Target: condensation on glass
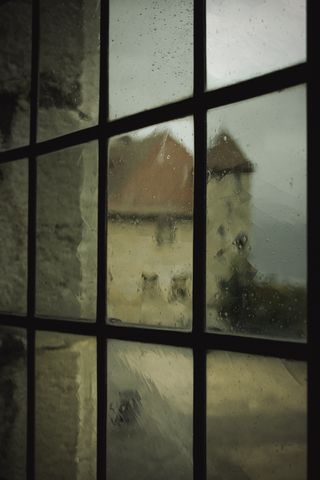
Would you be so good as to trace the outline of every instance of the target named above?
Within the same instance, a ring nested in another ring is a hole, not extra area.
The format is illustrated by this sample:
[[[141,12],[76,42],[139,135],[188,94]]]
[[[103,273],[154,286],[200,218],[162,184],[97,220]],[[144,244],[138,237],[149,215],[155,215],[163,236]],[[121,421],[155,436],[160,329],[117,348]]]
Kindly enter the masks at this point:
[[[78,335],[60,334],[53,332],[37,332],[36,337],[36,399],[35,444],[35,467],[37,480],[77,480],[81,479],[96,480],[96,425],[97,421],[96,404],[96,339]]]
[[[1,478],[13,480],[25,480],[26,476],[26,407],[27,402],[26,387],[27,380],[26,369],[26,342],[25,333],[23,330],[1,326],[0,329],[0,466]]]
[[[29,135],[30,86],[31,56],[31,24],[32,0],[9,0],[0,2],[0,118],[0,151],[18,147],[28,143]]]
[[[268,0],[264,1],[246,0],[207,0],[207,86],[210,90],[251,78],[297,64],[306,60],[306,0]]]
[[[114,119],[182,99],[192,95],[193,80],[193,0],[161,0],[157,1],[143,0],[110,0],[109,51],[109,118]]]
[[[36,267],[36,313],[40,315],[87,320],[94,320],[96,300],[97,237],[97,145],[95,141],[87,144],[81,145],[42,156],[37,159],[37,244]]]
[[[40,0],[40,59],[38,129],[38,139],[43,140],[89,127],[97,123],[98,111],[100,31],[100,2],[95,0]]]
[[[306,480],[306,464],[307,420],[306,416],[307,376],[306,364],[302,362],[225,352],[210,352],[207,358],[207,480],[213,480],[219,478],[226,480],[271,480]]]
[[[121,136],[113,137],[109,144],[108,173],[107,262],[107,314],[110,322],[140,324],[154,326],[190,329],[192,312],[192,249],[193,227],[193,124],[190,118],[175,121],[146,128]]]
[[[129,480],[168,480],[189,480],[193,479],[192,455],[193,369],[192,354],[191,350],[179,348],[118,341],[109,341],[107,345],[108,356],[107,391],[107,469],[108,479],[115,480],[122,478]]]
[[[208,171],[207,200],[207,325],[209,330],[268,336],[273,337],[303,339],[306,335],[306,96],[305,85],[208,111],[208,138],[207,167]]]
[[[27,272],[27,253],[28,199],[28,161],[24,159],[22,160],[5,163],[0,164],[0,277],[0,311],[21,314],[25,313],[27,300],[26,296]]]

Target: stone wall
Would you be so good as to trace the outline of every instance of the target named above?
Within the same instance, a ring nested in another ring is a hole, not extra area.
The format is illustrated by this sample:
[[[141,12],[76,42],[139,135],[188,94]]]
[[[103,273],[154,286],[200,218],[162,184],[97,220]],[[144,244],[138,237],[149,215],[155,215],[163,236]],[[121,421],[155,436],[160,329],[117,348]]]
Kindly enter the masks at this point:
[[[39,314],[91,320],[95,319],[96,287],[97,161],[97,143],[92,143],[47,155],[38,159],[36,307]],[[94,479],[96,467],[96,402],[95,345],[88,340],[52,334],[38,334],[36,358],[36,470],[38,479]],[[99,69],[99,4],[88,0],[56,1],[40,0],[41,30],[38,129],[38,140],[43,140],[93,125],[97,122]],[[29,140],[29,121],[31,50],[31,0],[8,0],[0,4],[0,151],[27,144]],[[0,165],[0,311],[26,314],[28,160],[20,160]],[[25,347],[21,355],[14,337],[11,333],[14,353],[13,357],[0,343],[1,370],[0,409],[1,480],[19,480],[25,478],[25,424],[26,420]]]
[[[81,318],[95,320],[96,290],[96,249],[97,243],[96,236],[97,214],[97,153],[96,142],[83,146],[79,146],[53,153],[38,159],[37,223],[36,312],[40,315],[64,317],[77,319]]]
[[[49,333],[38,333],[36,340],[36,478],[52,480],[61,479],[88,480],[95,479],[96,465],[96,355],[95,340],[82,337]],[[26,464],[26,410],[27,406],[26,371],[26,345],[24,332],[3,327],[0,334],[0,480],[25,480]]]
[[[26,384],[27,380],[26,367],[26,340],[23,331],[1,327],[0,334],[0,476],[1,480],[24,480],[26,468],[26,421],[27,393]]]
[[[94,125],[97,121],[99,78],[99,4],[90,0],[58,0],[54,2],[47,0],[40,0],[41,25],[40,36],[41,47],[40,52],[39,103],[38,134],[40,141]]]
[[[39,333],[37,337],[36,368],[36,478],[40,480],[44,479],[51,480],[62,479],[91,480],[95,479],[96,465],[96,355],[95,340],[68,335],[63,335],[48,333]]]
[[[30,83],[31,61],[31,14],[32,0],[10,0],[8,1],[0,2],[0,103],[1,107],[0,112],[0,151],[4,149],[20,146],[28,143],[29,129],[29,105]]]
[[[96,144],[90,144],[49,155],[38,160],[37,290],[37,310],[40,314],[93,319],[95,315],[96,287],[97,155]],[[40,64],[39,87],[38,138],[43,140],[93,125],[97,122],[99,70],[99,5],[89,0],[56,1],[40,0]],[[0,3],[0,150],[28,143],[29,127],[31,24],[31,0],[11,0]],[[26,255],[27,233],[27,162],[20,161],[0,167],[0,234],[2,241],[0,247],[0,310],[21,313],[26,312]]]
[[[27,212],[28,205],[27,201],[28,195],[28,164],[25,159],[0,165],[0,278],[0,311],[22,314],[26,312],[27,248]]]

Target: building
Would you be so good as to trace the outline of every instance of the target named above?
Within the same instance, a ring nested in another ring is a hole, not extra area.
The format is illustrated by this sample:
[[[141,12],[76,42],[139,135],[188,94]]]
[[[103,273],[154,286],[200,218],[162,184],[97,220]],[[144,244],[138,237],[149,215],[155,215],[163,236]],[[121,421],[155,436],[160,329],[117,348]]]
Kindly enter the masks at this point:
[[[156,131],[145,138],[122,136],[112,141],[109,149],[108,206],[108,310],[111,320],[131,323],[190,328],[192,309],[191,300],[192,276],[193,214],[193,158],[187,148],[167,131]],[[207,295],[209,326],[218,328],[221,323],[216,296],[220,294],[221,285],[230,279],[236,263],[240,270],[246,263],[250,222],[250,185],[253,168],[230,135],[220,131],[208,151],[207,226],[207,276],[208,280]]]
[[[193,210],[193,158],[183,145],[173,138],[168,131],[160,132],[155,131],[152,135],[141,139],[128,136],[116,138],[111,142],[109,150],[108,185],[108,294],[107,299],[108,317],[113,321],[187,328],[191,327]]]

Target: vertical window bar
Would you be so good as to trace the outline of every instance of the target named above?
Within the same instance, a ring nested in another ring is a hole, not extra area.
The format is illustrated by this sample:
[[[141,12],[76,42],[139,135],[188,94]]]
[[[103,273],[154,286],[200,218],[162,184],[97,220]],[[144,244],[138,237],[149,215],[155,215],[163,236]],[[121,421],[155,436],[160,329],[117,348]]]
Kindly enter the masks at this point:
[[[318,52],[316,48],[318,35],[317,6],[317,1],[307,0],[307,75],[308,79],[307,88],[307,143],[308,147],[307,156],[307,217],[308,233],[307,237],[308,265],[308,285],[307,289],[308,299],[308,423],[308,473],[307,478],[319,478],[320,474],[318,447],[314,440],[318,435],[318,424],[314,421],[317,417],[320,400],[320,392],[318,383],[320,358],[317,330],[318,312],[318,274],[320,266],[318,248],[320,240],[319,229],[316,228],[315,213],[315,207],[318,201],[318,176],[315,174],[319,151],[318,128],[318,120],[320,108],[320,100],[319,87],[320,77],[319,73],[320,63]]]
[[[35,470],[34,466],[35,452],[35,331],[32,325],[28,325],[27,332],[27,457],[26,461],[27,475],[27,480],[34,480],[34,474]],[[30,322],[30,317],[28,317],[28,321]]]
[[[99,163],[98,186],[98,236],[97,289],[97,480],[106,480],[106,412],[107,408],[106,389],[106,340],[105,336],[106,308],[106,176],[107,148],[105,127],[107,119],[108,109],[108,42],[109,20],[109,0],[102,0],[100,11],[100,71],[99,104]]]
[[[36,245],[36,186],[37,180],[36,163],[36,159],[33,153],[36,142],[37,128],[38,86],[39,56],[39,0],[33,0],[32,5],[32,40],[31,73],[30,108],[30,138],[31,156],[29,157],[28,174],[28,278],[27,301],[27,480],[33,480],[35,476],[35,325],[34,321],[35,307],[35,267]]]
[[[206,216],[206,111],[204,99],[206,80],[206,30],[205,26],[206,0],[199,0],[194,2],[194,96],[195,103],[194,120],[195,163],[194,174],[194,225],[193,248],[193,337],[194,369],[194,388],[193,435],[193,445],[194,479],[205,480],[206,476],[206,354],[205,347],[202,342],[205,325],[205,286]]]
[[[32,44],[31,67],[31,79],[30,102],[30,141],[31,151],[36,143],[37,135],[37,126],[38,104],[38,89],[39,67],[39,49],[40,27],[40,0],[32,0]]]

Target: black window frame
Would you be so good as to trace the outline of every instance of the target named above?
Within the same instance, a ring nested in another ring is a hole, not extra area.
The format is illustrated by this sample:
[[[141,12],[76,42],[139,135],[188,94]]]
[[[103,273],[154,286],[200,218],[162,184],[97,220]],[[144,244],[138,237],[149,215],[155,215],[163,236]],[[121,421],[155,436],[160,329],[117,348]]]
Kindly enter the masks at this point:
[[[32,35],[30,132],[29,145],[0,153],[0,163],[22,159],[29,159],[28,230],[28,261],[27,314],[23,316],[0,313],[0,324],[24,329],[27,336],[27,480],[34,480],[35,468],[35,337],[37,331],[51,331],[93,336],[97,341],[97,480],[106,480],[106,408],[107,402],[106,383],[107,359],[106,352],[107,338],[186,347],[193,349],[194,367],[193,449],[194,467],[194,479],[204,480],[206,476],[206,351],[215,349],[307,361],[308,365],[308,478],[320,478],[316,444],[311,440],[317,436],[316,410],[320,395],[317,386],[317,367],[320,355],[316,343],[316,303],[317,287],[315,273],[320,270],[316,247],[319,243],[319,234],[313,217],[317,191],[315,170],[317,149],[317,118],[319,110],[319,57],[316,50],[317,24],[316,1],[307,0],[307,62],[211,91],[206,91],[206,0],[194,0],[194,90],[193,97],[116,120],[108,121],[108,52],[109,0],[101,0],[100,37],[101,41],[100,56],[99,119],[98,125],[45,141],[37,143],[37,123],[39,56],[40,0],[33,0],[32,11]],[[212,108],[255,97],[294,86],[303,83],[307,85],[307,131],[308,238],[308,338],[306,342],[288,341],[205,332],[206,211],[206,183],[207,111]],[[106,208],[107,140],[113,136],[185,116],[194,116],[194,151],[195,159],[194,182],[194,225],[193,270],[193,327],[191,332],[184,332],[146,328],[124,327],[106,324]],[[35,310],[36,209],[36,183],[37,171],[36,158],[40,155],[91,141],[97,140],[99,145],[98,212],[98,235],[97,310],[95,323],[36,317]]]

